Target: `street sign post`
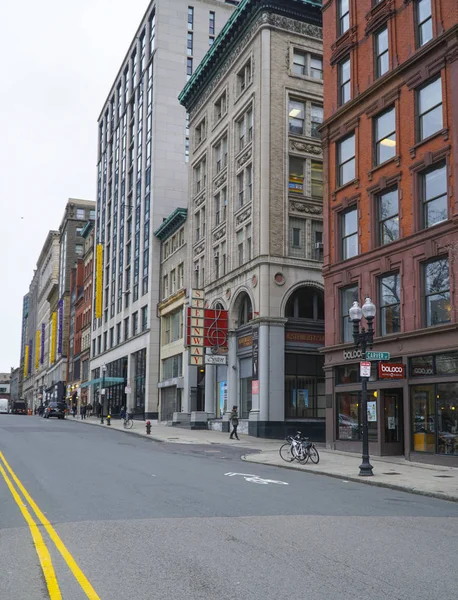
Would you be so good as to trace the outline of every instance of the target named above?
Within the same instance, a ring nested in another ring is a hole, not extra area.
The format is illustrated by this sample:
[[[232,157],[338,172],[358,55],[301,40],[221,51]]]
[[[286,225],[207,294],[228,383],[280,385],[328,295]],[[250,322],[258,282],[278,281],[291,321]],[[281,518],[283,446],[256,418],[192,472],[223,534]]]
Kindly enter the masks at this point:
[[[388,352],[384,352],[366,351],[366,360],[379,360],[386,361],[390,359],[390,353]]]

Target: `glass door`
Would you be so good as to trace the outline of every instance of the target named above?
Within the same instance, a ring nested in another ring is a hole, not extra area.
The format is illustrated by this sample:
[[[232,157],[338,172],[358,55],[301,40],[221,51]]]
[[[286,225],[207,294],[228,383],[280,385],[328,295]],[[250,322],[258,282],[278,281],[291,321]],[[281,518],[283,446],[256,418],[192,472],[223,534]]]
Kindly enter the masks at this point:
[[[386,390],[384,393],[384,419],[385,443],[396,443],[400,445],[400,452],[402,452],[403,444],[403,394],[402,390]]]

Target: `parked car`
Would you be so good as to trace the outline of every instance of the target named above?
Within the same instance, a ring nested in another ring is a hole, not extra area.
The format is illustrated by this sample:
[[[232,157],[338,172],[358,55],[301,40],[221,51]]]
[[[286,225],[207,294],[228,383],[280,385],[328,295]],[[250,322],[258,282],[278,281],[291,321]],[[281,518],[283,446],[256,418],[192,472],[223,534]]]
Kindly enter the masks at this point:
[[[60,419],[64,419],[66,414],[66,405],[64,402],[52,401],[46,406],[44,412],[43,417],[45,418],[56,417]]]

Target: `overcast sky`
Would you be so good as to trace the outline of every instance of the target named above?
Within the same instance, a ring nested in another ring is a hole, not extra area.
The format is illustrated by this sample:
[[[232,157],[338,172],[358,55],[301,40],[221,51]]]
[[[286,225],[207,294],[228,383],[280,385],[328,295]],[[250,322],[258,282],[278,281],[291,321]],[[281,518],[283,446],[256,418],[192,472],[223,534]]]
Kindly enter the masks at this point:
[[[0,107],[0,193],[1,211],[0,230],[1,252],[0,305],[0,372],[6,372],[19,364],[22,307],[22,299],[28,289],[38,257],[49,230],[58,228],[67,199],[71,197],[95,200],[97,118],[131,40],[149,4],[149,0],[24,0],[0,0],[0,48],[2,57]]]

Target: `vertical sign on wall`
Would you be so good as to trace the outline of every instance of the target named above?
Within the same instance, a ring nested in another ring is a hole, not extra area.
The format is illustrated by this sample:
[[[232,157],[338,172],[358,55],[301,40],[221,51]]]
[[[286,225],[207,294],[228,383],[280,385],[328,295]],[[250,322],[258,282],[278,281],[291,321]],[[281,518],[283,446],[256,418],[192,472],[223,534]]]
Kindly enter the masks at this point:
[[[204,364],[204,290],[193,289],[191,292],[191,312],[190,335],[190,365],[195,365],[199,366]]]
[[[58,354],[62,356],[63,350],[63,322],[64,302],[62,298],[58,303]]]
[[[253,326],[252,329],[252,380],[259,380],[258,374],[259,342],[259,326]]]
[[[27,345],[25,345],[24,364],[24,377],[27,377],[28,373],[29,352],[29,346]]]
[[[30,339],[29,342],[29,353],[28,370],[28,374],[30,375],[32,374],[32,370],[33,352],[33,339]]]
[[[96,248],[96,267],[95,298],[95,318],[102,318],[103,290],[103,244],[98,244]]]
[[[52,314],[51,321],[51,332],[50,355],[50,364],[54,364],[55,360],[56,350],[56,341],[57,319],[57,312],[53,312]]]
[[[41,351],[40,362],[43,366],[44,362],[45,344],[45,323],[43,323],[41,329]]]
[[[35,359],[35,370],[38,370],[39,366],[39,362],[41,345],[40,341],[41,335],[41,331],[38,329],[36,332],[36,338]]]

